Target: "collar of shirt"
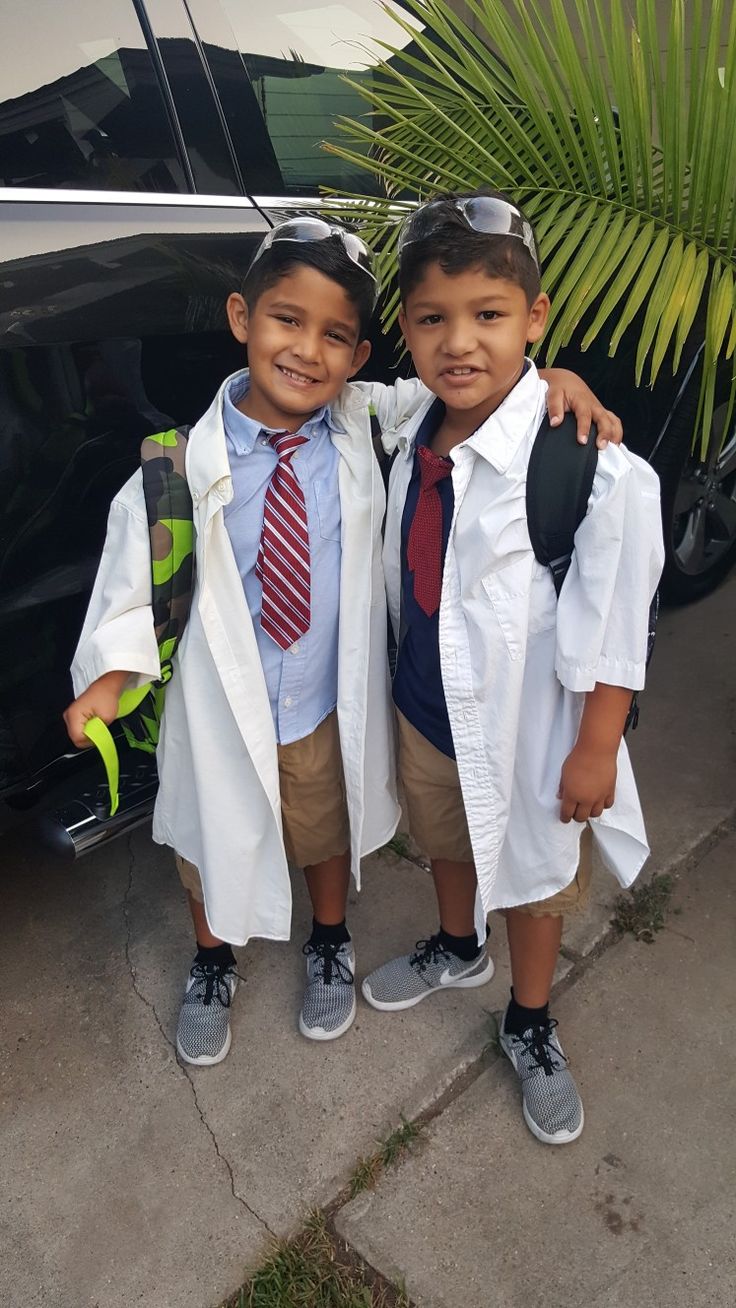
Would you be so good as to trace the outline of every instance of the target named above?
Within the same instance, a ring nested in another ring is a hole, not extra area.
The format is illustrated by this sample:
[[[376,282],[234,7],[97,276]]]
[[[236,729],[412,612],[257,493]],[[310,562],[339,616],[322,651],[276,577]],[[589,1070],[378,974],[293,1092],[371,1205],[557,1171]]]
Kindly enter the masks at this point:
[[[278,429],[267,427],[243,413],[237,406],[249,389],[249,379],[247,373],[236,375],[225,390],[223,401],[223,421],[227,441],[237,455],[246,455],[251,453],[259,436],[263,432],[267,435],[284,429]],[[309,441],[316,434],[319,427],[324,425],[331,430],[337,429],[333,422],[329,406],[323,406],[312,414],[298,430]]]
[[[536,368],[531,361],[525,360],[524,370],[517,383],[499,406],[463,444],[471,448],[488,462],[501,474],[507,472],[518,449],[532,427],[536,430],[539,420],[539,410],[546,394],[546,384],[541,381]]]

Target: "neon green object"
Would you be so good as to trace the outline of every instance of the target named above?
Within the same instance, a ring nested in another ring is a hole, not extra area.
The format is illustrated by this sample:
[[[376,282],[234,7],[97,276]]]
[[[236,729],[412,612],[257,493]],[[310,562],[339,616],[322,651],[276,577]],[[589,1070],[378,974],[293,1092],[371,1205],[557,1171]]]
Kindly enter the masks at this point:
[[[147,436],[141,446],[142,481],[148,519],[151,553],[152,608],[160,665],[159,677],[135,689],[123,690],[119,700],[117,717],[127,747],[155,754],[164,706],[165,688],[173,673],[172,660],[188,619],[193,589],[194,533],[192,501],[186,475],[187,427]],[[110,796],[110,817],[117,812],[119,805],[119,761],[115,740],[108,726],[97,717],[85,723],[84,733],[99,751],[106,774]]]

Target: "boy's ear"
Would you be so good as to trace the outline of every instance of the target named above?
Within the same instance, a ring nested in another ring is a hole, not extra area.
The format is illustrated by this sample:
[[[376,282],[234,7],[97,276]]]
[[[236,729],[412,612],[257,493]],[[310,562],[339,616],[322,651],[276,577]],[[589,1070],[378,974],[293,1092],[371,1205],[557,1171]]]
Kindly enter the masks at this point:
[[[347,376],[351,377],[355,376],[365,364],[370,356],[372,348],[370,341],[366,339],[360,342],[355,349],[350,372]]]
[[[227,298],[226,308],[230,329],[236,340],[242,344],[246,344],[248,339],[248,327],[249,317],[247,304],[243,296],[238,293],[233,293]]]
[[[544,332],[551,307],[549,298],[543,291],[537,297],[530,309],[527,334],[527,341],[533,343],[540,339]]]

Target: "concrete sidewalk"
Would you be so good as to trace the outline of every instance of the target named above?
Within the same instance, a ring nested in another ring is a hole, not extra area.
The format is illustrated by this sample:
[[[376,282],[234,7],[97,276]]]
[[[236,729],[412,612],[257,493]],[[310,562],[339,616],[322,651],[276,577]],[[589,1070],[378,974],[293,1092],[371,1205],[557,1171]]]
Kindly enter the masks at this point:
[[[375,1193],[354,1201],[338,1216],[338,1230],[368,1262],[389,1278],[405,1277],[407,1292],[417,1308],[673,1308],[731,1308],[736,1301],[736,1139],[734,1135],[736,1056],[733,1033],[736,1021],[736,836],[731,835],[709,854],[675,892],[676,915],[651,946],[628,939],[612,948],[554,1005],[565,1047],[573,1062],[586,1109],[586,1128],[576,1145],[555,1149],[539,1145],[522,1122],[516,1076],[502,1057],[434,1121],[417,1155],[383,1180]]]
[[[429,1147],[385,1180],[367,1207],[351,1206],[340,1219],[356,1244],[383,1268],[400,1270],[422,1303],[439,1305],[447,1300],[427,1298],[427,1279],[446,1295],[443,1270],[472,1229],[465,1207],[436,1207],[432,1188],[445,1122],[449,1155],[463,1142],[465,1198],[496,1196],[501,1207],[534,1225],[544,1194],[583,1198],[576,1170],[588,1147],[624,1160],[614,1138],[626,1128],[623,1101],[596,1029],[579,1024],[576,992],[586,986],[586,1009],[615,1021],[623,1081],[648,1124],[651,1158],[664,1151],[674,1170],[677,1145],[709,1105],[689,1100],[697,1091],[692,1074],[663,1123],[653,1111],[664,1090],[661,1052],[645,1057],[638,1002],[617,1004],[618,989],[607,973],[622,961],[624,977],[646,963],[645,990],[657,984],[668,1032],[682,1010],[681,997],[658,983],[662,936],[653,946],[619,944],[600,959],[586,957],[607,932],[616,886],[599,875],[591,915],[567,934],[559,976],[582,977],[560,1003],[560,1016],[576,1013],[569,1043],[585,1076],[589,1123],[580,1146],[547,1152],[526,1135],[505,1069],[493,1069],[462,1095],[457,1080],[480,1059],[489,1037],[488,1011],[503,1005],[509,981],[500,931],[493,929],[497,977],[483,990],[447,993],[406,1014],[380,1015],[361,1003],[356,1024],[346,1038],[325,1047],[305,1042],[296,1031],[309,915],[301,880],[295,883],[294,933],[290,946],[257,942],[239,955],[243,984],[233,1011],[233,1050],[222,1066],[198,1072],[178,1066],[172,1046],[181,991],[191,955],[190,928],[171,859],[142,832],[71,868],[55,863],[20,829],[4,847],[3,1033],[0,1039],[0,1134],[4,1181],[0,1221],[5,1299],[10,1308],[130,1308],[208,1308],[231,1292],[262,1257],[270,1234],[296,1230],[309,1209],[334,1199],[356,1165],[400,1120],[429,1108],[451,1087],[450,1106],[436,1118]],[[663,614],[651,684],[631,747],[653,838],[653,872],[678,864],[733,813],[736,579],[697,607]],[[367,860],[364,893],[349,911],[361,975],[435,927],[431,880],[419,864],[387,852]],[[544,1301],[488,1297],[512,1255],[499,1225],[495,1245],[477,1228],[487,1271],[464,1250],[464,1264],[486,1287],[476,1301],[469,1290],[449,1300],[463,1308]],[[524,1156],[555,1170],[528,1205],[510,1153],[518,1145]],[[687,1214],[673,1183],[669,1224],[689,1222],[710,1180],[696,1159]],[[726,1074],[725,1049],[709,1024],[705,1080],[712,1087]],[[608,1185],[595,1200],[627,1222],[623,1198],[637,1189]],[[705,950],[710,968],[733,969],[732,955]],[[691,1026],[675,1027],[683,1054],[695,1039]],[[580,1257],[587,1257],[591,1222],[581,1222]],[[710,905],[720,937],[722,904],[715,891]],[[425,1209],[440,1216],[432,1231],[420,1219]],[[630,1264],[629,1255],[611,1266],[611,1276]],[[692,920],[699,951],[705,928]],[[519,1295],[528,1269],[518,1261]],[[692,989],[697,1012],[702,990]]]

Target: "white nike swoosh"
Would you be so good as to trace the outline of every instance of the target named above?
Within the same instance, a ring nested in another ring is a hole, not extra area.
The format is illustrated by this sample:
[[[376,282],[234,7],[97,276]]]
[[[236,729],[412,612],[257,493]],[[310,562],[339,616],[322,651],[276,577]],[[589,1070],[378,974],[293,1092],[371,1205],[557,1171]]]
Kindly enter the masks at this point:
[[[461,972],[453,974],[447,967],[439,979],[439,986],[446,986],[470,974],[477,965],[477,961],[471,962],[468,967]]]

